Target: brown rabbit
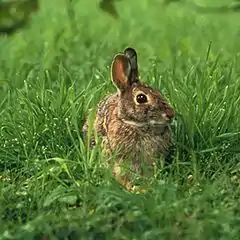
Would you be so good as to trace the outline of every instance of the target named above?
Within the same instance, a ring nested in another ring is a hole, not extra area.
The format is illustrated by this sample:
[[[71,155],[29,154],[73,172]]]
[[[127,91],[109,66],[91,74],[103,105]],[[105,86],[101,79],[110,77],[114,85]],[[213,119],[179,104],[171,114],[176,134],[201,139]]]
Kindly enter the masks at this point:
[[[107,155],[116,153],[115,159],[114,172],[115,175],[127,189],[132,189],[133,185],[133,181],[129,175],[131,171],[145,176],[144,173],[146,166],[150,166],[150,173],[153,174],[153,166],[155,159],[159,159],[160,156],[166,154],[171,143],[171,129],[169,123],[175,114],[173,110],[162,96],[159,91],[148,86],[140,82],[138,71],[137,54],[135,50],[129,47],[125,49],[123,53],[119,53],[114,57],[111,68],[111,77],[118,90],[117,92],[108,96],[103,101],[99,103],[96,118],[94,122],[94,127],[97,133],[102,139],[102,145]],[[130,170],[123,172],[123,164],[130,165]],[[86,121],[82,130],[86,133],[88,130],[88,121]]]

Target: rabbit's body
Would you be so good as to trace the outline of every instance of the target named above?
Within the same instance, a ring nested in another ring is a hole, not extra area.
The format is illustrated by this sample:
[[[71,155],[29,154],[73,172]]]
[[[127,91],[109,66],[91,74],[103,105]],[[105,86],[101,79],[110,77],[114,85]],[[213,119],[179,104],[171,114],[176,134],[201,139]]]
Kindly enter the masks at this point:
[[[174,115],[174,111],[161,96],[159,91],[149,87],[147,85],[140,83],[138,76],[136,52],[132,49],[128,49],[129,53],[125,51],[125,55],[117,55],[112,65],[112,77],[119,90],[118,92],[110,95],[99,103],[97,114],[94,123],[94,127],[97,133],[102,139],[102,146],[106,155],[116,152],[116,160],[114,170],[116,176],[121,175],[120,164],[129,164],[131,170],[139,174],[143,174],[145,165],[149,166],[151,170],[156,158],[166,154],[171,143],[171,130],[168,122]],[[84,126],[85,133],[88,128],[87,121]],[[130,57],[127,53],[133,54]]]
[[[99,107],[97,113],[97,117],[94,123],[94,127],[102,138],[104,143],[108,148],[113,150],[119,148],[117,147],[122,147],[121,155],[125,155],[129,156],[133,152],[139,155],[140,150],[144,150],[147,156],[157,156],[161,154],[166,152],[168,148],[171,141],[171,131],[169,126],[156,126],[148,124],[131,122],[131,120],[125,120],[118,116],[118,112],[119,94],[115,93],[107,97],[104,101],[100,102]],[[116,136],[122,136],[120,137],[116,138]]]

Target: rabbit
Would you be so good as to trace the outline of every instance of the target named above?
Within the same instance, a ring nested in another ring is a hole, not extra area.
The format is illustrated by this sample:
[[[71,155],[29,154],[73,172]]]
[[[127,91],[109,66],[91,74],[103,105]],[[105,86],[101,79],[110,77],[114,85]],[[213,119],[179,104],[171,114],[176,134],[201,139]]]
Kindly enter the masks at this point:
[[[116,152],[113,173],[118,180],[129,190],[133,190],[135,186],[130,176],[131,171],[145,177],[144,170],[149,167],[151,175],[153,171],[154,162],[162,156],[166,156],[170,147],[172,138],[172,132],[170,124],[175,115],[175,111],[168,103],[157,89],[154,89],[140,81],[137,57],[137,53],[135,49],[131,47],[127,47],[123,52],[115,55],[111,65],[111,75],[112,81],[117,88],[117,92],[109,95],[102,100],[99,104],[93,126],[97,134],[102,140],[101,144],[107,157]],[[88,119],[83,126],[83,132],[88,133]],[[124,164],[129,165],[129,169],[124,172]]]

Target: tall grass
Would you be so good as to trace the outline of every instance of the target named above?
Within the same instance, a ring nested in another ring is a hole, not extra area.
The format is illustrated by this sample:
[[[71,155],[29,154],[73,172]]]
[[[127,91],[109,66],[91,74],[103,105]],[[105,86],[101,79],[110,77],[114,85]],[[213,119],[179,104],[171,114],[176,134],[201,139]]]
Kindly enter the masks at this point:
[[[240,126],[239,109],[240,104],[239,29],[239,15],[208,15],[202,16],[174,5],[162,10],[158,1],[149,2],[145,0],[117,3],[121,18],[117,21],[99,10],[95,2],[71,1],[49,1],[41,0],[40,12],[34,16],[30,26],[10,38],[0,37],[0,184],[1,188],[0,203],[0,239],[213,239],[238,239],[240,232],[240,193],[239,166],[240,153],[239,142]],[[136,195],[126,191],[116,183],[109,170],[104,167],[105,159],[99,147],[92,150],[85,146],[81,129],[89,110],[96,107],[97,102],[105,95],[115,90],[110,81],[109,68],[113,55],[127,46],[133,46],[138,50],[141,77],[147,84],[160,89],[177,111],[177,116],[173,125],[174,133],[174,148],[171,154],[172,163],[158,170],[152,182],[147,187],[147,194]]]

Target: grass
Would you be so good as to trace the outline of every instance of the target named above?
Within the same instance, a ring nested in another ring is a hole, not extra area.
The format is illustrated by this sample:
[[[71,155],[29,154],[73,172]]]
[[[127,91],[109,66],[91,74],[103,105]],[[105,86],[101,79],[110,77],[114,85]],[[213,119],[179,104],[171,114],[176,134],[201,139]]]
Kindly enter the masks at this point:
[[[134,0],[129,3],[125,1],[116,3],[120,13],[118,22],[99,10],[95,2],[72,1],[72,6],[66,1],[50,1],[42,0],[40,11],[33,18],[29,27],[9,38],[4,37],[0,38],[0,181],[1,190],[0,199],[0,239],[177,239],[238,239],[240,234],[240,137],[240,127],[239,108],[240,104],[239,25],[240,15],[206,15],[202,16],[176,5],[169,6],[166,10],[161,8],[158,1]],[[85,147],[82,137],[81,128],[88,112],[106,94],[115,90],[110,81],[109,68],[113,55],[129,45],[137,48],[142,79],[149,84],[160,89],[178,113],[174,126],[174,135],[175,147],[172,153],[173,163],[158,170],[153,180],[147,187],[147,193],[138,195],[126,191],[116,183],[109,171],[102,166],[104,159],[99,148],[92,151]]]

